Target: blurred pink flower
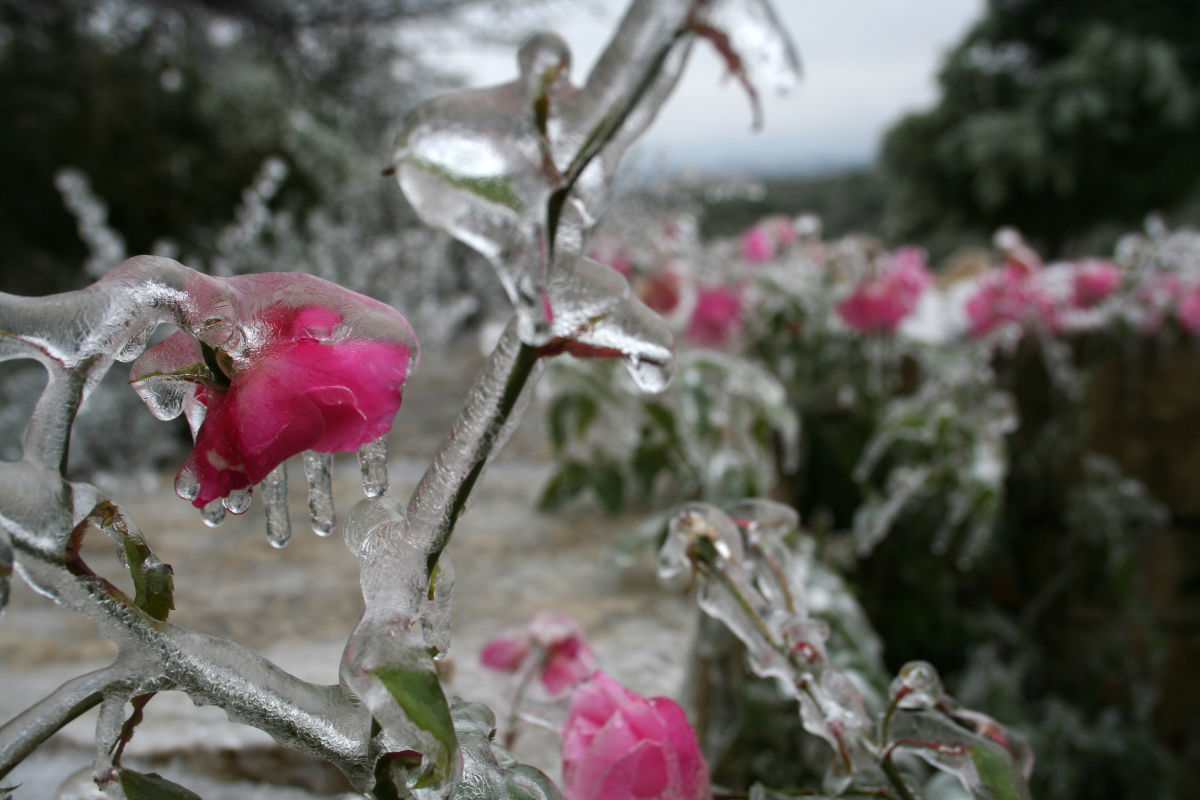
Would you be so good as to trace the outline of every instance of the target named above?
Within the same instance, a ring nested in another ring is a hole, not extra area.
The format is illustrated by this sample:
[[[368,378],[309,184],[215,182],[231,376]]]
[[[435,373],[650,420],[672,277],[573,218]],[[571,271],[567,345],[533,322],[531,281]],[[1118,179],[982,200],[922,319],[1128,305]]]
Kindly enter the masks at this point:
[[[890,263],[881,276],[858,285],[850,295],[837,308],[838,314],[853,329],[866,333],[894,332],[899,324],[914,308],[921,294],[932,283],[932,276],[926,264],[924,251],[915,247],[903,247],[892,254]]]
[[[416,340],[403,316],[386,305],[309,275],[281,273],[214,278],[196,273],[185,286],[186,303],[179,327],[186,328],[146,351],[132,366],[130,381],[154,410],[155,392],[168,384],[183,388],[182,407],[191,423],[195,446],[176,479],[177,491],[198,507],[260,482],[280,463],[303,450],[334,452],[352,450],[387,433],[400,404],[402,384],[419,357]],[[188,488],[199,486],[193,498]]]
[[[1120,269],[1112,262],[1090,259],[1076,263],[1072,278],[1073,286],[1072,305],[1078,309],[1091,308],[1100,303],[1119,286],[1121,279]]]
[[[966,301],[965,308],[970,323],[969,336],[982,337],[1004,324],[1013,323],[1024,325],[1037,322],[1052,330],[1058,329],[1058,312],[1053,299],[1046,290],[1037,284],[1024,269],[1008,266],[983,277],[976,293]]]
[[[698,291],[696,303],[687,327],[686,335],[693,344],[704,347],[720,348],[730,344],[740,333],[742,326],[742,302],[740,293],[737,289],[727,286],[704,287]]]
[[[786,247],[793,245],[798,241],[798,233],[794,221],[786,215],[776,215],[765,218],[759,223],[759,227],[764,228],[770,235],[777,246]]]
[[[625,688],[603,672],[597,671],[591,679],[578,688],[572,698],[564,728],[562,745],[564,797],[568,800],[712,800],[708,769],[699,749],[695,734],[678,704],[665,697],[647,699]]]
[[[1162,328],[1164,320],[1172,308],[1177,306],[1185,291],[1183,284],[1178,275],[1172,273],[1160,272],[1150,276],[1139,286],[1136,296],[1142,308],[1143,314],[1141,323],[1144,330],[1150,333],[1158,333]]]
[[[1026,242],[1021,234],[1015,228],[1002,228],[995,233],[994,244],[1003,257],[1003,268],[1025,278],[1041,271],[1044,265],[1040,255]]]
[[[587,257],[608,265],[623,275],[628,278],[632,271],[632,261],[619,243],[603,240],[594,244]]]
[[[568,616],[548,612],[539,612],[522,628],[501,635],[489,641],[481,650],[480,659],[483,666],[496,671],[513,673],[527,667],[537,669],[539,680],[550,695],[561,694],[588,678],[596,669],[596,659],[592,649],[585,639],[579,624]]]
[[[1176,309],[1176,316],[1181,326],[1192,335],[1200,334],[1200,282],[1184,291]]]
[[[748,262],[754,264],[762,264],[773,260],[776,254],[776,240],[765,226],[758,225],[743,233],[741,241],[743,258]]]
[[[636,283],[635,288],[638,297],[651,309],[660,314],[668,314],[678,308],[682,295],[681,279],[678,272],[669,265],[661,268],[640,280]]]

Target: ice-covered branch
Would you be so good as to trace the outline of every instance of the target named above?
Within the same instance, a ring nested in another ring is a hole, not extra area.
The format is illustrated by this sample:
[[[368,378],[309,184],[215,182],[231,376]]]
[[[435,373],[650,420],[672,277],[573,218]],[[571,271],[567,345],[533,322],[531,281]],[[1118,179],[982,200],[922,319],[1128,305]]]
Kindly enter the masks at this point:
[[[130,678],[130,669],[119,661],[109,666],[74,678],[0,727],[0,778],[4,777],[15,766],[63,726],[99,703],[107,691]]]

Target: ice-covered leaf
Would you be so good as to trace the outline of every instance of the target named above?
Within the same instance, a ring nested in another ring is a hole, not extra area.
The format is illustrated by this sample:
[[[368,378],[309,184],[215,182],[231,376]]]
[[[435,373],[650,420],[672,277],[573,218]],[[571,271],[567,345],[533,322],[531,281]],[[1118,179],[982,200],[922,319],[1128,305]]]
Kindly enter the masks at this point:
[[[571,52],[558,36],[542,33],[528,38],[518,53],[519,76],[515,81],[490,88],[442,96],[419,105],[403,121],[397,137],[392,165],[402,188],[423,222],[444,230],[479,251],[492,263],[519,314],[521,340],[537,346],[549,340],[552,315],[545,307],[544,291],[563,250],[581,253],[585,233],[596,223],[608,202],[613,176],[624,151],[648,126],[678,80],[693,36],[700,35],[723,43],[722,52],[739,63],[738,75],[748,84],[762,77],[779,84],[795,78],[795,58],[766,0],[636,0],[581,89],[570,84]]]
[[[118,773],[118,781],[126,800],[202,800],[199,795],[162,777],[156,773],[141,773],[121,768]]]
[[[936,670],[927,662],[911,662],[903,667],[891,686],[892,706],[883,722],[884,744],[890,752],[911,753],[937,768],[955,775],[976,800],[1026,800],[1030,797],[1027,780],[1032,768],[1032,753],[1028,745],[1020,736],[979,712],[963,708],[945,692]]]
[[[425,770],[414,784],[414,788],[423,788],[432,784],[448,782],[451,778],[453,766],[452,756],[457,748],[457,740],[448,705],[435,670],[415,668],[401,665],[389,665],[377,669],[374,674],[414,725],[428,734],[437,745],[437,752],[425,753],[431,763],[424,764]]]
[[[692,29],[715,47],[732,75],[741,83],[751,102],[755,128],[761,126],[761,109],[758,90],[759,85],[778,92],[786,92],[794,86],[800,74],[799,60],[792,45],[768,2],[755,0],[715,0],[703,5],[692,24]]]
[[[135,523],[123,514],[118,507],[106,501],[93,511],[91,518],[101,530],[110,536],[118,546],[122,560],[129,570],[135,589],[134,604],[156,619],[165,621],[173,607],[173,569],[151,552]]]
[[[550,341],[540,349],[543,355],[565,352],[581,357],[613,357],[623,359],[634,381],[643,391],[660,392],[667,387],[674,372],[673,336],[663,319],[635,297],[623,276],[608,266],[584,257],[563,256],[551,279],[547,293],[547,304],[551,312]]]
[[[973,745],[969,750],[981,788],[986,790],[992,800],[1022,800],[1029,797],[1028,789],[1024,785],[1024,781],[1016,774],[1013,763],[990,746],[984,745]]]

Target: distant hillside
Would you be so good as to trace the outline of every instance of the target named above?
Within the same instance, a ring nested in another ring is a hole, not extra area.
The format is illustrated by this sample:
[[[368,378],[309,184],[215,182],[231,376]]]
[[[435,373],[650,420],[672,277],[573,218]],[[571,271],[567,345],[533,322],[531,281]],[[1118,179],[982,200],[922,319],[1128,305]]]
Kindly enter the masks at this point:
[[[877,171],[868,168],[828,175],[766,179],[762,182],[766,193],[760,200],[732,199],[707,203],[701,222],[701,235],[706,238],[732,236],[742,232],[764,216],[771,214],[794,216],[805,213],[814,213],[822,219],[825,238],[837,237],[853,232],[872,232],[878,234],[883,228],[885,193],[883,182]]]

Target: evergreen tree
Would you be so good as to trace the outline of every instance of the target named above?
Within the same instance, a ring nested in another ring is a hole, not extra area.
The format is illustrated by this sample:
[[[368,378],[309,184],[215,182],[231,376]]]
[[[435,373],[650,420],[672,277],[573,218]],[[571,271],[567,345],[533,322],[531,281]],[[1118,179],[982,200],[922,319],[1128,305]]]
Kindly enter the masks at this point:
[[[1200,185],[1200,49],[1195,36],[1200,27],[1200,4],[1161,0],[989,0],[985,13],[947,57],[939,75],[942,98],[932,111],[907,115],[887,133],[880,159],[889,187],[888,219],[893,235],[926,239],[936,246],[969,237],[986,237],[999,225],[1015,225],[1039,246],[1055,254],[1099,223],[1135,225],[1150,211],[1169,211]]]

